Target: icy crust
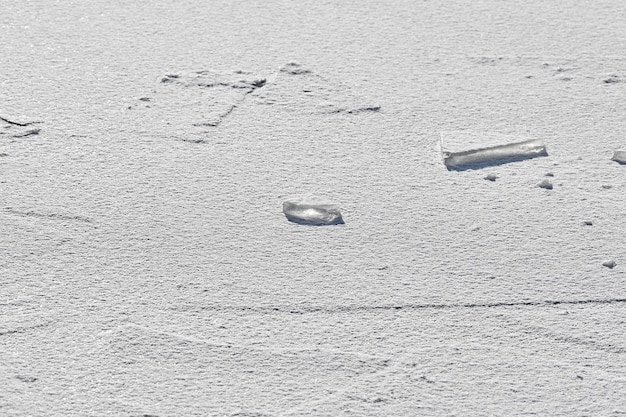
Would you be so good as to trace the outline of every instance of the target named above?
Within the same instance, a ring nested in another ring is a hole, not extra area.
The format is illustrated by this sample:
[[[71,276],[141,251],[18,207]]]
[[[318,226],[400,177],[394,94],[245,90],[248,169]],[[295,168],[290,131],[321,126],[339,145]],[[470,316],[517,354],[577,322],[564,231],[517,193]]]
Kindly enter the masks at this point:
[[[442,153],[444,163],[448,169],[466,169],[478,165],[492,165],[544,156],[548,156],[545,145],[541,140],[537,139],[526,140],[519,142],[509,143],[488,147],[467,150],[455,152],[446,151],[444,147],[444,140],[442,135]]]
[[[321,225],[333,225],[344,224],[340,208],[334,204],[313,204],[305,202],[291,201],[285,201],[283,204],[283,212],[289,221],[300,224],[320,226]]]
[[[613,155],[612,160],[617,162],[621,164],[626,164],[626,151],[622,150],[615,150]]]

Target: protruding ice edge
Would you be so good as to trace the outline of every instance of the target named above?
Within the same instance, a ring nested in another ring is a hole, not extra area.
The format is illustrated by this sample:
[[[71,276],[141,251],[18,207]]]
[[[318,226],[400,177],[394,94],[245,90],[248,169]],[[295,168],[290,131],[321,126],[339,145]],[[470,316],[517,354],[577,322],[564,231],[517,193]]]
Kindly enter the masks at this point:
[[[623,165],[626,164],[626,151],[620,150],[615,150],[613,155],[612,160],[617,162]]]
[[[341,212],[338,206],[331,204],[308,204],[287,201],[283,203],[283,212],[288,220],[295,223],[307,225],[313,225],[317,226],[324,225],[333,225],[344,224]]]
[[[544,156],[548,156],[544,143],[538,139],[523,141],[524,142],[512,143],[493,147],[457,152],[443,152],[444,163],[448,169],[454,169],[458,170],[470,168],[475,165],[493,165]]]

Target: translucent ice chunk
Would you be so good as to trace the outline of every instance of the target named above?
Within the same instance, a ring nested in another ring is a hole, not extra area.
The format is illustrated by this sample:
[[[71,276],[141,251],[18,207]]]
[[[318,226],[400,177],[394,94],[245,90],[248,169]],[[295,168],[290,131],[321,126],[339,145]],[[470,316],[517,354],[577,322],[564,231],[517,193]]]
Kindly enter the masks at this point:
[[[340,209],[337,205],[331,204],[313,204],[309,202],[297,201],[285,201],[283,204],[283,212],[289,221],[301,224],[312,225],[331,225],[344,224],[344,223]]]
[[[620,150],[615,150],[613,155],[612,160],[617,162],[621,164],[626,164],[626,151]]]
[[[552,190],[553,188],[553,184],[547,179],[543,179],[537,186],[541,188]]]
[[[444,163],[448,169],[461,170],[502,164],[504,163],[548,155],[544,143],[538,139],[531,139],[513,135],[507,135],[484,132],[466,131],[449,131],[441,133],[441,148]]]
[[[605,260],[607,261],[603,261],[602,265],[610,269],[612,269],[617,265],[615,261],[611,260]]]

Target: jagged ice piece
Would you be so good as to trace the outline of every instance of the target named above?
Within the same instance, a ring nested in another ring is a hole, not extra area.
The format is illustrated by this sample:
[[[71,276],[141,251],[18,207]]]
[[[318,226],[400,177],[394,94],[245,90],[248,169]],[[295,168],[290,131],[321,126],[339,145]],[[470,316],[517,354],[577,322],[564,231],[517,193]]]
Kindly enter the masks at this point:
[[[331,225],[344,224],[340,209],[337,205],[331,204],[313,204],[309,202],[295,201],[285,201],[283,204],[283,212],[288,220],[295,223],[310,225]]]
[[[612,160],[617,162],[621,164],[626,164],[626,151],[620,150],[615,150],[613,155]]]
[[[441,149],[444,163],[448,169],[462,170],[471,168],[495,165],[547,155],[545,144],[540,139],[531,139],[515,135],[508,135],[485,132],[465,131],[447,131],[441,133]]]

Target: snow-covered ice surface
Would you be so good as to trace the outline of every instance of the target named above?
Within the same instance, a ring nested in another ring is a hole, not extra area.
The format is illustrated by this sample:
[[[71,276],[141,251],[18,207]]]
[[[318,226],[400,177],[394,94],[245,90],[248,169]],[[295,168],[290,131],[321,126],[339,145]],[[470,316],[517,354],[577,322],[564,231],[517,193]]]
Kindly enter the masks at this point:
[[[614,149],[624,149],[626,95],[625,2],[460,2],[302,2],[150,1],[35,1],[3,3],[0,15],[0,279],[0,415],[99,416],[524,415],[624,415],[626,411],[626,221],[626,170],[611,159]],[[457,129],[541,138],[550,156],[491,166],[486,170],[445,170],[440,159],[439,132]],[[281,195],[322,194],[341,205],[346,224],[338,227],[301,227],[288,222],[280,209]],[[553,190],[536,187],[549,172]]]

